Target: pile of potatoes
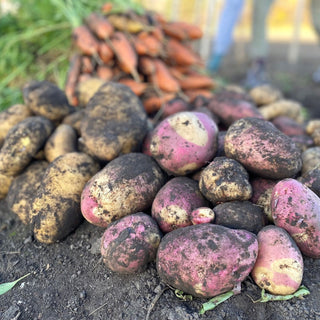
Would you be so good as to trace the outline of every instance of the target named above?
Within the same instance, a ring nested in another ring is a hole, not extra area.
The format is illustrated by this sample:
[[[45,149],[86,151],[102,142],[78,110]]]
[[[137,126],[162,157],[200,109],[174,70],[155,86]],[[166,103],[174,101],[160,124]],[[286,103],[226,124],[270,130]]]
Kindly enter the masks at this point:
[[[11,211],[32,230],[36,240],[48,244],[62,240],[78,227],[84,219],[102,229],[101,254],[106,267],[115,272],[128,274],[144,271],[150,262],[155,261],[159,277],[167,284],[194,296],[206,298],[239,288],[243,280],[250,274],[258,286],[276,295],[287,295],[295,292],[303,282],[303,257],[320,258],[320,146],[314,132],[320,131],[317,120],[304,120],[303,108],[298,102],[285,99],[278,90],[269,86],[259,86],[246,93],[242,88],[226,87],[213,93],[212,97],[197,96],[191,104],[179,96],[165,103],[161,117],[149,117],[138,96],[127,85],[109,81],[102,85],[83,108],[71,106],[64,92],[52,83],[32,81],[23,88],[24,105],[15,105],[0,114],[0,197],[5,198]]]

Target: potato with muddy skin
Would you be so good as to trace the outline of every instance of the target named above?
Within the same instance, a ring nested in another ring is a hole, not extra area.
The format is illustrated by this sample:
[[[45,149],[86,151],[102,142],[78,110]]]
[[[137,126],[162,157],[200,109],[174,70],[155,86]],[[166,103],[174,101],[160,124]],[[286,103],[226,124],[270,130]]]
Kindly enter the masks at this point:
[[[234,159],[241,163],[247,170],[261,177],[273,179],[282,179],[292,177],[300,171],[302,164],[301,151],[293,141],[274,126],[271,122],[255,118],[245,118],[237,121],[228,128],[225,140],[225,152],[227,157]]]
[[[84,109],[79,109],[81,110],[77,110],[77,111],[70,114],[65,117],[64,118],[62,122],[63,124],[67,124],[71,126],[76,132],[80,137],[81,131],[81,122],[84,116]]]
[[[302,183],[310,189],[319,197],[320,197],[320,164],[317,165],[319,166],[312,168],[314,169],[309,170],[300,177],[297,180]]]
[[[77,136],[76,132],[70,125],[64,124],[59,124],[54,131],[48,139],[44,147],[45,158],[46,158],[48,162],[52,162],[58,157],[67,153],[77,152]]]
[[[128,86],[113,82],[108,82],[100,87],[99,89],[90,100],[85,110],[85,115],[81,123],[81,134],[83,142],[93,156],[102,161],[110,161],[122,154],[138,151],[140,148],[148,129],[146,113],[139,98],[134,94]]]
[[[258,243],[255,235],[245,230],[234,230],[222,226],[211,224],[199,224],[177,229],[168,233],[162,238],[157,252],[156,265],[158,273],[162,281],[173,287],[196,297],[207,298],[215,296],[231,290],[240,285],[243,280],[248,276],[252,269],[256,260],[258,253]]]
[[[259,287],[264,289],[275,295],[287,295],[292,294],[297,291],[301,284],[303,276],[303,272],[304,266],[303,261],[303,257],[297,245],[288,233],[282,228],[271,225],[263,228],[257,235],[259,248],[258,251],[258,256],[251,273],[252,278]]]
[[[312,147],[306,150],[302,153],[302,163],[301,174],[303,175],[307,173],[308,171],[312,170],[320,164],[320,147],[315,146],[317,147]]]
[[[242,165],[235,160],[224,157],[216,157],[208,166],[203,169],[200,175],[199,186],[201,192],[213,205],[219,202],[223,202],[235,200],[249,200],[252,195],[252,188],[249,182],[249,177],[248,173]]]
[[[104,232],[101,242],[101,255],[106,266],[112,271],[123,274],[129,274],[138,273],[144,271],[149,262],[155,261],[156,253],[162,237],[162,234],[155,220],[151,216],[141,212],[133,214],[129,215],[111,223]]]
[[[195,209],[191,212],[190,219],[193,225],[205,223],[211,223],[213,222],[215,218],[215,214],[213,210],[211,208],[207,207],[200,207]]]
[[[83,153],[74,152],[68,153],[57,158],[49,165],[44,174],[41,184],[36,193],[32,201],[30,211],[31,226],[36,239],[40,242],[49,244],[55,242],[64,238],[79,226],[83,219],[80,208],[81,193],[85,184],[99,169],[99,165],[88,155]]]
[[[79,82],[76,89],[76,95],[78,98],[80,107],[86,107],[86,106],[91,98],[98,90],[102,85],[106,83],[106,81],[102,79],[94,77],[89,77],[88,79]]]
[[[8,192],[12,182],[14,178],[15,177],[11,176],[4,175],[0,173],[0,200],[5,198]]]
[[[111,161],[101,170],[88,181],[83,190],[81,198],[81,211],[86,220],[95,225],[102,227],[107,227],[110,223],[127,215],[146,210],[150,208],[157,193],[165,183],[167,178],[165,174],[154,160],[149,156],[139,153],[130,153],[121,156]]]
[[[196,181],[187,177],[175,177],[167,182],[159,191],[155,197],[152,206],[152,216],[157,222],[160,228],[164,232],[169,232],[175,229],[191,225],[191,214],[193,210],[199,207],[207,206],[208,204],[207,200],[203,197],[199,189],[198,184]]]
[[[16,177],[13,181],[11,185],[6,199],[8,207],[13,213],[15,213],[24,224],[29,225],[30,223],[30,207],[32,200],[40,185],[44,174],[49,164],[47,161],[34,161],[25,169],[23,173]]]
[[[256,105],[260,106],[261,105],[266,105],[277,101],[278,100],[282,99],[282,93],[279,89],[272,86],[268,84],[264,84],[264,85],[257,86],[252,89],[249,91],[249,95]]]

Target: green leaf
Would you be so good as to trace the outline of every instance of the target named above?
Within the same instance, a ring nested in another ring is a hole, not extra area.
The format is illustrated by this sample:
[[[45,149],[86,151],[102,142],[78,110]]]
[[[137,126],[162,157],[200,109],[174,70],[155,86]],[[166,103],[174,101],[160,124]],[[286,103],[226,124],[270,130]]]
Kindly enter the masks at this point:
[[[261,298],[255,301],[253,301],[254,303],[259,302],[279,301],[283,301],[292,299],[293,298],[302,298],[306,295],[310,295],[310,291],[304,286],[300,286],[298,290],[294,293],[289,295],[276,295],[270,294],[265,292],[265,289],[262,289],[261,294]]]
[[[234,295],[234,291],[232,290],[214,297],[207,302],[203,304],[201,308],[199,313],[202,314],[203,314],[207,311],[212,310],[217,306],[228,299],[232,296]]]
[[[0,295],[1,295],[9,291],[10,290],[20,281],[31,274],[32,273],[29,273],[16,280],[15,281],[6,283],[0,284]]]

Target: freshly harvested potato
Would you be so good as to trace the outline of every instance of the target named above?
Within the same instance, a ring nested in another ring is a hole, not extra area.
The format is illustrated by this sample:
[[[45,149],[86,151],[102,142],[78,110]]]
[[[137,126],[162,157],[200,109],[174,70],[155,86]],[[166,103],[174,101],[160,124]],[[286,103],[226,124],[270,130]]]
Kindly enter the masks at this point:
[[[297,136],[304,135],[305,133],[305,129],[303,124],[299,123],[295,120],[287,116],[278,116],[272,120],[272,122],[280,131],[289,136]]]
[[[141,212],[133,214],[129,215],[111,223],[104,232],[101,242],[101,255],[106,266],[112,271],[123,274],[129,274],[138,273],[144,271],[149,262],[155,261],[156,253],[162,237],[162,234],[156,222],[151,216]]]
[[[8,192],[12,182],[14,178],[15,177],[11,176],[4,175],[0,173],[0,200],[5,198]]]
[[[60,124],[51,135],[48,139],[44,147],[45,158],[46,158],[48,162],[52,162],[58,157],[67,153],[77,152],[77,136],[76,132],[70,125],[64,124]]]
[[[207,206],[208,204],[207,200],[203,197],[199,189],[198,184],[195,180],[187,177],[175,177],[167,182],[159,191],[155,197],[152,206],[152,216],[157,222],[160,228],[164,232],[169,232],[175,229],[187,226],[192,224],[191,219],[191,214],[193,210],[199,207]]]
[[[40,242],[47,243],[52,243],[62,239],[76,229],[83,220],[81,213],[80,206],[81,193],[86,182],[99,170],[99,166],[89,155],[82,153],[75,152],[73,153],[68,153],[59,157],[50,164],[46,170],[40,185],[32,201],[30,211],[30,216],[32,228],[36,239]]]
[[[83,81],[79,81],[79,82],[76,89],[76,94],[78,98],[80,107],[86,107],[86,106],[91,98],[98,90],[102,85],[106,83],[106,81],[99,78],[93,77],[89,77],[89,78]]]
[[[247,200],[251,198],[252,194],[252,188],[249,182],[249,177],[248,173],[242,165],[235,160],[224,157],[216,157],[209,165],[202,170],[199,182],[199,187],[201,192],[211,203],[216,204],[219,202],[223,202],[235,200]]]
[[[313,140],[315,146],[320,146],[320,127],[319,129],[315,129],[311,136]]]
[[[81,134],[83,142],[90,152],[92,154],[101,161],[110,161],[122,154],[138,151],[141,147],[142,142],[148,130],[146,113],[139,98],[134,94],[128,86],[113,82],[108,82],[101,86],[90,100],[85,110],[85,115],[82,120],[81,125]]]
[[[306,133],[310,135],[312,135],[313,134],[315,130],[320,129],[320,119],[311,119],[313,120],[309,120],[306,125]]]
[[[302,254],[294,241],[288,233],[282,228],[271,225],[263,228],[257,235],[259,248],[256,262],[251,272],[251,276],[257,285],[275,295],[286,295],[293,294],[300,287],[302,280],[304,267]]]
[[[320,197],[320,162],[317,166],[310,170],[306,172],[300,177],[297,180],[302,183],[310,189],[319,197]]]
[[[228,128],[225,140],[225,152],[227,157],[234,159],[240,162],[247,170],[252,172],[261,177],[273,179],[282,179],[292,177],[300,171],[302,164],[301,151],[298,147],[290,138],[275,127],[271,122],[255,118],[245,118],[237,121]]]
[[[180,112],[186,111],[190,111],[191,109],[191,107],[188,102],[183,99],[179,97],[177,97],[175,98],[170,100],[165,103],[162,110],[162,116],[161,114],[162,119],[167,117],[173,114]]]
[[[63,91],[57,86],[55,84],[48,81],[31,81],[24,86],[23,90],[23,94],[24,102],[35,115],[42,116],[54,122],[57,122],[61,120],[72,111],[72,107],[69,105],[68,100],[64,91]]]
[[[301,174],[303,175],[305,174],[316,167],[320,164],[320,147],[316,146],[317,147],[313,147],[309,148],[303,152],[302,153],[302,163]]]
[[[45,171],[49,165],[47,161],[34,161],[25,169],[23,173],[16,177],[13,181],[11,185],[6,199],[8,207],[13,213],[15,213],[24,224],[29,225],[30,223],[30,207],[34,196],[41,183]]]
[[[221,225],[233,229],[243,229],[251,232],[256,234],[266,225],[267,221],[266,217],[261,207],[255,205],[249,201],[232,201],[219,204],[213,208],[215,216],[214,224]]]
[[[205,223],[209,223],[213,222],[215,218],[215,214],[213,210],[211,208],[207,207],[201,207],[194,209],[191,213],[190,218],[193,225]]]
[[[224,293],[240,285],[243,280],[248,276],[252,269],[256,260],[258,253],[258,243],[255,235],[245,230],[234,230],[222,226],[206,223],[180,228],[168,233],[162,238],[157,252],[156,265],[158,273],[162,281],[175,288],[197,297],[208,298]]]
[[[30,163],[32,159],[42,147],[54,128],[53,123],[49,120],[43,117],[37,116],[29,117],[15,125],[15,126],[11,128],[7,135],[3,146],[0,151],[0,174],[11,176],[17,175]]]
[[[26,118],[31,116],[31,112],[29,108],[27,106],[23,104],[15,104],[0,113],[0,149],[3,144],[5,138],[10,129],[15,125]]]
[[[278,100],[282,99],[283,96],[281,91],[278,89],[268,84],[264,84],[264,85],[257,86],[250,90],[249,94],[251,98],[257,106],[266,105],[275,102]]]
[[[166,181],[166,176],[155,161],[151,157],[141,153],[130,153],[121,156],[111,161],[101,170],[88,181],[83,190],[81,198],[81,207],[82,213],[86,220],[95,225],[102,227],[107,227],[110,223],[127,215],[146,210],[150,208],[157,193]]]
[[[285,179],[278,182],[273,189],[271,200],[271,208],[273,220],[275,225],[284,229],[290,234],[304,255],[314,258],[320,258],[320,198],[310,189],[295,179]]]
[[[214,121],[205,114],[196,112],[179,112],[161,121],[156,127],[151,134],[150,147],[151,154],[162,168],[170,175],[182,176],[188,174],[197,170],[204,166],[207,162],[212,160],[217,150],[217,143],[218,129]]]
[[[82,119],[84,116],[84,109],[81,109],[68,115],[63,119],[62,123],[70,125],[76,131],[79,136],[81,135],[81,123]]]

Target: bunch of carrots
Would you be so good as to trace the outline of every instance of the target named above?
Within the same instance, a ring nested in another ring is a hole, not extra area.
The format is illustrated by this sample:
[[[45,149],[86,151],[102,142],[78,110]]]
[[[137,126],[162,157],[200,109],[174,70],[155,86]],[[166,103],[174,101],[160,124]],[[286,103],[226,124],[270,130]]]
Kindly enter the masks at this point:
[[[131,11],[116,13],[112,12],[112,6],[107,4],[103,6],[100,13],[94,12],[84,19],[84,23],[73,30],[72,37],[76,53],[72,56],[66,82],[65,90],[71,104],[75,106],[79,105],[79,100],[77,94],[77,86],[82,82],[92,78],[99,78],[105,81],[117,81],[130,87],[141,99],[148,115],[158,111],[164,103],[178,96],[190,101],[199,95],[210,97],[214,84],[213,79],[205,74],[203,63],[200,57],[192,48],[192,41],[202,38],[202,30],[197,26],[189,23],[177,21],[173,22],[166,21],[161,15],[153,12],[146,12],[142,15]]]

